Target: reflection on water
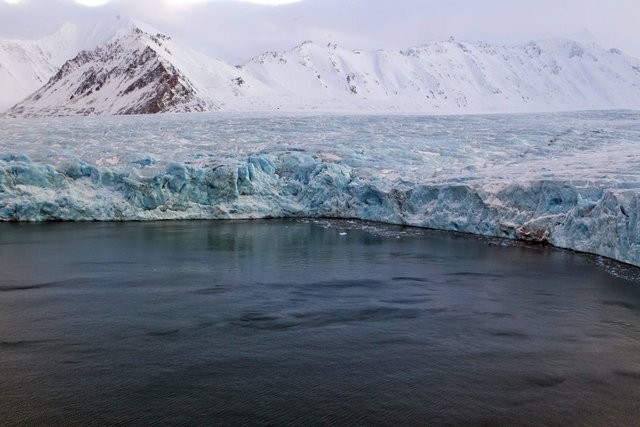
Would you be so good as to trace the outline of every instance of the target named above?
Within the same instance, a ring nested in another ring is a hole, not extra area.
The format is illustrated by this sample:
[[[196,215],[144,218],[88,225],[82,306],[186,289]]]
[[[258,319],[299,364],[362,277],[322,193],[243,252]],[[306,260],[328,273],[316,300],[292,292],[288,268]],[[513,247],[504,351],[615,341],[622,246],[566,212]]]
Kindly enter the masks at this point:
[[[0,224],[0,423],[5,424],[150,424],[310,424],[635,424],[640,417],[640,292],[635,269],[616,264],[612,275],[594,258],[555,249],[356,222],[306,221],[258,221],[244,222],[103,223],[99,224]]]

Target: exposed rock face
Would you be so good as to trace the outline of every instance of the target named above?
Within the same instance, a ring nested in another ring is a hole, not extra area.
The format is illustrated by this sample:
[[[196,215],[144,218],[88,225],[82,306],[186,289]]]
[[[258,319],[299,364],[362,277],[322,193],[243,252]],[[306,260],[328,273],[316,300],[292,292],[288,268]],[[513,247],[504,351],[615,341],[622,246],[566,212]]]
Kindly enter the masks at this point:
[[[189,82],[170,64],[165,64],[158,60],[154,51],[147,47],[141,56],[148,57],[150,61],[154,61],[155,67],[149,67],[139,77],[132,73],[135,79],[126,89],[117,95],[126,96],[136,91],[143,93],[139,103],[129,108],[120,109],[116,114],[151,114],[184,108],[185,111],[203,111],[206,106],[205,101],[192,103],[196,98],[195,91]],[[127,71],[135,71],[135,67]]]

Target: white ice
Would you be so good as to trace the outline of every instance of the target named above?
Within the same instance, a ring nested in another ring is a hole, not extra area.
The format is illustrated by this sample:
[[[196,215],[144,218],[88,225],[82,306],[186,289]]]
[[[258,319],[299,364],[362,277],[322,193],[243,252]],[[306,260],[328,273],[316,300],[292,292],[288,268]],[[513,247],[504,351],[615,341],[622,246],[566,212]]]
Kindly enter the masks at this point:
[[[78,220],[139,220],[204,218],[325,217],[356,218],[494,236],[539,241],[640,265],[640,233],[638,229],[638,196],[640,192],[640,113],[620,111],[549,114],[462,116],[353,116],[291,115],[287,116],[210,114],[121,117],[17,119],[0,120],[0,219],[6,221]]]

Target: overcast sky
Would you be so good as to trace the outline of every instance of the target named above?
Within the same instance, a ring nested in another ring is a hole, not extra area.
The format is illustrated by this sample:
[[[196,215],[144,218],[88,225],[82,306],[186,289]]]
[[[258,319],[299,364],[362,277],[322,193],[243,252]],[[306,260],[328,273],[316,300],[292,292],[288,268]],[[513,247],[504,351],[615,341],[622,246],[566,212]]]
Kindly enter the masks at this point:
[[[129,16],[149,24],[197,49],[229,61],[238,62],[267,50],[281,50],[290,48],[307,39],[322,43],[332,41],[349,48],[370,48],[401,49],[452,36],[461,40],[480,41],[503,44],[516,44],[534,39],[560,37],[597,42],[606,48],[617,47],[632,55],[640,57],[640,0],[299,0],[278,0],[289,4],[275,5],[258,4],[275,0],[240,1],[236,0],[0,0],[0,37],[40,37],[52,32],[66,21],[114,20],[118,16]],[[83,4],[97,3],[102,5],[88,6]]]

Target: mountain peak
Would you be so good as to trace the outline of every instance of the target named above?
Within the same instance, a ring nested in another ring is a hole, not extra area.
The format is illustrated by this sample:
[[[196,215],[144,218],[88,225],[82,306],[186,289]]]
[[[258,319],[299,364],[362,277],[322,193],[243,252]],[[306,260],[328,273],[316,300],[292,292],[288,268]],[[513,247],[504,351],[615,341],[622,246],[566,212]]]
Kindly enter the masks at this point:
[[[296,46],[292,49],[294,51],[298,50],[302,51],[314,48],[321,47],[312,40],[305,40]]]
[[[45,45],[58,45],[62,42],[67,44],[74,49],[74,55],[78,52],[84,50],[92,50],[97,47],[103,45],[113,42],[119,39],[133,34],[162,35],[161,32],[150,25],[135,19],[118,15],[112,19],[96,21],[89,21],[81,23],[70,22],[66,22],[59,27],[55,32],[43,38],[42,41]],[[65,59],[69,59],[72,55],[68,55]]]
[[[148,24],[133,18],[128,18],[128,27],[130,31],[140,34],[143,33],[151,36],[155,35],[160,37],[164,39],[170,39],[170,37],[154,27]]]
[[[201,83],[203,76],[215,76],[227,73],[224,85],[230,92],[232,87],[238,92],[245,81],[235,67],[207,58],[181,46],[154,28],[138,21],[128,20],[114,28],[109,41],[94,48],[80,51],[74,58],[66,61],[44,86],[7,112],[8,116],[57,115],[142,114],[173,111],[180,112],[212,110],[217,108],[215,102],[202,96],[212,86]]]

